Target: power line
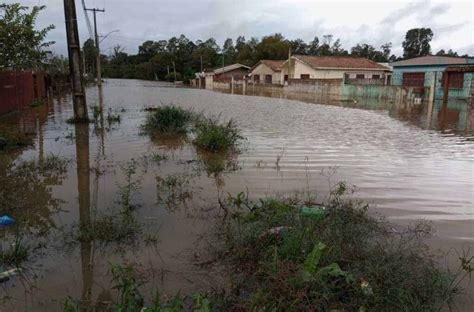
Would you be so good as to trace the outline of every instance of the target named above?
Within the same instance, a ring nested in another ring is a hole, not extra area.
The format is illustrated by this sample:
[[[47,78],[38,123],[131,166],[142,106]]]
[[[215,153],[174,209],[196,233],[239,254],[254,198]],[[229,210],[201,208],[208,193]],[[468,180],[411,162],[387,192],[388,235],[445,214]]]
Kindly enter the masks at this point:
[[[93,36],[93,32],[92,28],[88,14],[85,3],[85,0],[82,0],[82,4],[83,10],[85,16],[86,22],[86,24],[88,28],[89,34],[89,36],[92,40]]]

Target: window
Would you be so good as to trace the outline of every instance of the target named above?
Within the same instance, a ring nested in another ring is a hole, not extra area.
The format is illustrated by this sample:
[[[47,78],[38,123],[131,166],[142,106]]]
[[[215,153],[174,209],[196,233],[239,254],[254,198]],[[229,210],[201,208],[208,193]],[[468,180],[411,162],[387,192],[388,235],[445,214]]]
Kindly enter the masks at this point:
[[[449,86],[448,86],[450,89],[454,88],[461,89],[463,88],[464,80],[464,73],[460,72],[451,72],[449,75]],[[443,76],[442,83],[443,88],[444,86],[444,78]],[[443,75],[444,77],[444,72]]]
[[[309,80],[310,79],[310,75],[308,74],[301,74],[300,77],[302,80]]]
[[[356,79],[365,79],[365,75],[363,74],[357,74],[356,77]]]
[[[259,83],[260,81],[260,76],[258,75],[254,75],[254,81],[255,83]]]
[[[272,83],[272,75],[266,75],[265,78],[265,83],[270,84]]]
[[[409,73],[405,72],[404,74],[403,72],[403,80],[402,85],[408,87],[424,87],[424,83],[425,73],[421,72],[422,73]]]
[[[285,82],[288,81],[288,75],[284,75],[284,80]]]
[[[381,78],[380,75],[376,74],[374,74],[373,76],[372,74],[372,79],[380,79]]]

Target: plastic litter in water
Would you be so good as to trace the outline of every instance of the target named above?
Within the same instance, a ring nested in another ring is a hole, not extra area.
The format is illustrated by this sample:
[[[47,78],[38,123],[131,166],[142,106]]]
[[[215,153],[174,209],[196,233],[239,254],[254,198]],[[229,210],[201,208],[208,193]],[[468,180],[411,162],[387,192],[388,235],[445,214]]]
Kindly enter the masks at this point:
[[[325,207],[320,205],[316,205],[314,206],[309,207],[307,206],[302,206],[300,209],[301,214],[304,215],[320,216],[321,217],[324,215],[325,211]]]
[[[9,216],[7,215],[2,215],[4,216],[0,216],[0,227],[5,226],[11,225],[11,224],[15,223],[15,220]]]

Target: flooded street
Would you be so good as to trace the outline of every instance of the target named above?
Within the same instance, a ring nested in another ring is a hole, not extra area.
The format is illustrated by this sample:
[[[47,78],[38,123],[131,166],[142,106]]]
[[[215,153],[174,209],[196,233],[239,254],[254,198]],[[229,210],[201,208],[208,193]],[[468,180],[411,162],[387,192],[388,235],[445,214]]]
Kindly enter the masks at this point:
[[[95,86],[87,89],[88,106],[103,106],[103,114],[88,126],[67,124],[66,120],[74,114],[70,96],[53,100],[50,104],[30,110],[21,116],[10,116],[2,120],[35,134],[33,147],[3,157],[2,162],[45,159],[54,155],[67,160],[64,171],[45,178],[25,177],[25,181],[8,184],[9,192],[23,192],[24,211],[10,213],[18,219],[14,227],[1,229],[3,237],[11,238],[20,232],[28,242],[42,243],[30,251],[31,257],[23,273],[0,285],[1,311],[60,311],[62,301],[68,297],[85,302],[110,301],[111,264],[122,262],[133,263],[150,281],[149,294],[171,295],[179,291],[184,294],[227,285],[226,277],[218,266],[209,269],[194,265],[205,261],[206,240],[204,235],[213,228],[212,219],[220,213],[218,197],[246,192],[253,199],[269,196],[315,193],[319,202],[324,200],[331,185],[343,180],[357,188],[353,196],[369,203],[372,211],[403,225],[420,218],[430,220],[438,231],[430,243],[434,248],[474,248],[474,115],[469,104],[453,104],[443,111],[438,103],[431,107],[420,106],[408,107],[387,103],[333,103],[321,106],[321,99],[274,92],[261,93],[254,91],[245,95],[177,87],[164,83],[133,80],[106,80],[101,94]],[[234,119],[247,139],[244,152],[234,159],[215,159],[197,151],[185,137],[151,140],[139,130],[147,114],[144,108],[172,104],[224,120]],[[124,201],[133,209],[133,218],[140,230],[133,241],[121,244],[72,239],[75,230],[81,226],[104,221],[119,210]],[[10,167],[0,172],[7,183]],[[215,165],[226,169],[215,174]],[[120,123],[111,117],[119,115]]]

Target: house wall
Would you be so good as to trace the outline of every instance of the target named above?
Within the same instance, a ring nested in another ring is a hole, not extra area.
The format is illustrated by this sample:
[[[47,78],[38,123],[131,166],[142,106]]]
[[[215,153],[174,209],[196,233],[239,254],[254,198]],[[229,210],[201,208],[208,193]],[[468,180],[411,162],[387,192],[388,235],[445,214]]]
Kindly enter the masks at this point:
[[[251,71],[251,81],[254,81],[254,75],[259,75],[260,77],[260,83],[265,83],[265,76],[268,75],[272,75],[272,84],[280,84],[281,82],[281,72],[277,72],[273,71],[270,67],[265,64],[261,63]]]
[[[295,79],[300,79],[302,74],[309,74],[311,79],[343,79],[345,74],[348,73],[350,78],[356,78],[356,74],[363,74],[366,79],[371,79],[373,75],[379,75],[384,78],[384,70],[356,70],[340,69],[342,70],[334,69],[315,69],[301,62],[296,61],[292,67],[293,77]]]
[[[22,109],[28,106],[36,99],[41,99],[47,97],[47,92],[45,82],[45,77],[42,72],[26,71],[6,71],[0,73],[0,115],[13,111]]]
[[[371,100],[378,100],[400,102],[415,103],[420,97],[424,101],[428,101],[429,88],[425,88],[421,93],[419,88],[411,87],[378,85],[359,85],[343,84],[341,91],[341,100],[347,101],[348,100],[356,100],[360,101]]]
[[[248,73],[247,69],[238,68],[224,73],[220,73],[214,75],[214,79],[215,81],[230,80],[233,76],[234,80],[242,80],[244,76]]]
[[[408,73],[421,72],[425,73],[424,83],[424,87],[430,87],[434,86],[434,99],[443,99],[442,75],[446,67],[445,65],[428,65],[426,66],[406,66],[394,67],[392,78],[392,85],[401,86],[403,81],[403,73]],[[465,73],[464,76],[463,89],[449,89],[448,97],[451,99],[468,100],[470,96],[471,83],[474,78],[474,73]]]

